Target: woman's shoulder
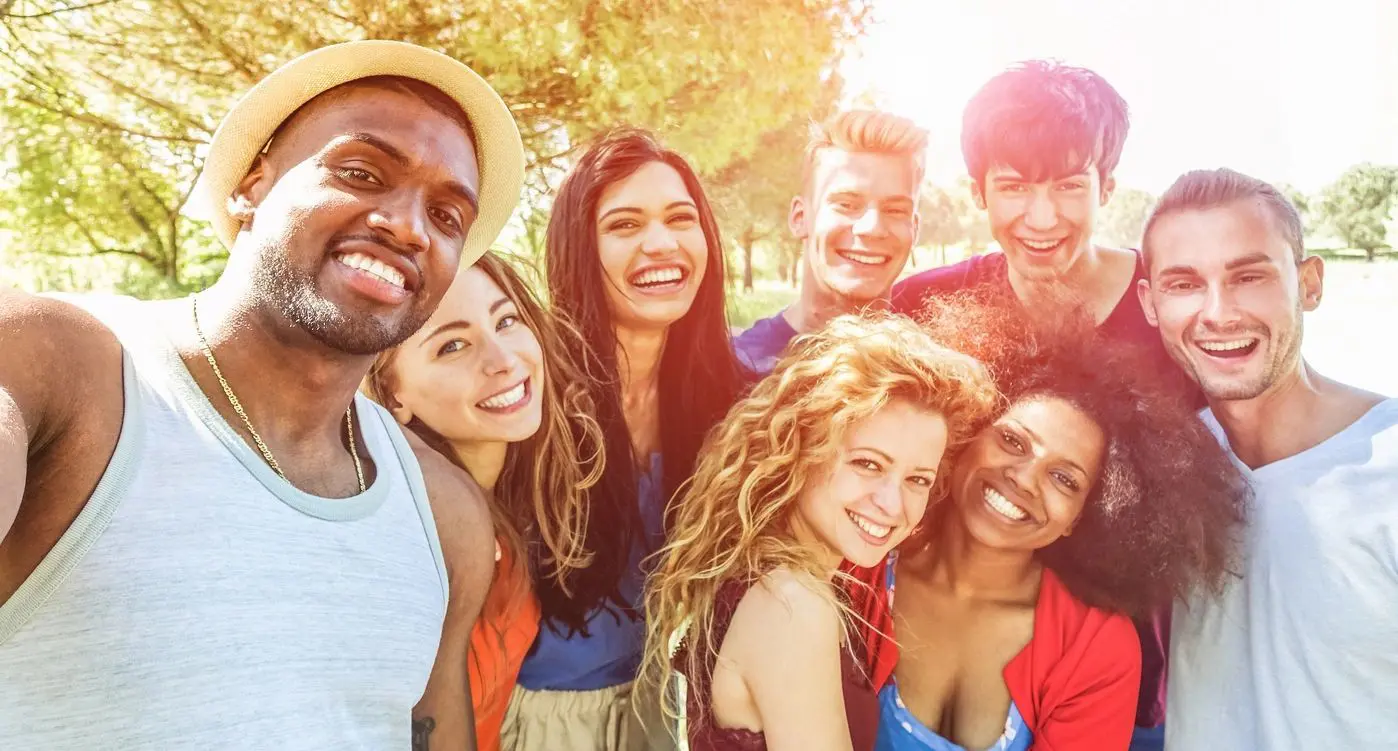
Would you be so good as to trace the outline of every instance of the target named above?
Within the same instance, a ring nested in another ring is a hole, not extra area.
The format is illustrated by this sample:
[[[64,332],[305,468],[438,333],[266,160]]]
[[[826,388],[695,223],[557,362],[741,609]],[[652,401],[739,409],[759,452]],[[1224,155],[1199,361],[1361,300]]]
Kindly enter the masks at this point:
[[[830,583],[809,574],[785,568],[778,568],[753,581],[741,594],[734,613],[730,634],[742,634],[742,640],[763,645],[778,643],[788,648],[794,641],[808,647],[827,643],[838,646],[841,631],[840,610],[833,587]]]

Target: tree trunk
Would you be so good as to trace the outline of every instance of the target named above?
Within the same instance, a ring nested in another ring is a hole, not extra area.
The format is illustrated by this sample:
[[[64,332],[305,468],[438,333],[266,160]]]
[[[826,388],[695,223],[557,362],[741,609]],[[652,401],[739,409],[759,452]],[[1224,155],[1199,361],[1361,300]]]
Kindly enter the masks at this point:
[[[742,244],[743,268],[743,288],[744,292],[751,292],[754,286],[753,273],[753,243],[749,241]]]
[[[1376,258],[1376,248],[1364,248],[1366,255],[1366,261],[1370,263],[1374,262]]]

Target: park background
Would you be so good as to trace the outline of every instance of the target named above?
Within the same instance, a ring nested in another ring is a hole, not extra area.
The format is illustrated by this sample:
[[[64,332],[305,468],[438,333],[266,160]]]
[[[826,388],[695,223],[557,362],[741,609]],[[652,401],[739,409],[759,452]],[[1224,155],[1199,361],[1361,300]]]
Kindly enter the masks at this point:
[[[212,132],[237,95],[296,54],[330,43],[363,38],[399,39],[441,50],[471,65],[496,87],[520,123],[528,158],[527,193],[497,248],[532,264],[540,260],[551,195],[583,143],[613,125],[652,127],[699,168],[722,225],[728,264],[732,322],[739,327],[779,309],[794,297],[800,248],[785,231],[786,208],[798,185],[806,125],[842,105],[880,106],[911,117],[931,130],[920,237],[907,273],[994,249],[984,219],[971,205],[959,150],[960,110],[980,83],[1017,60],[1046,56],[1096,69],[1118,88],[1131,106],[1132,128],[1117,175],[1119,188],[1100,221],[1099,242],[1134,247],[1154,198],[1186,169],[1229,166],[1281,185],[1304,212],[1308,249],[1327,258],[1327,291],[1321,309],[1307,317],[1306,355],[1331,377],[1398,395],[1398,105],[1398,3],[1387,0],[1176,0],[1168,4],[1093,0],[480,0],[323,0],[314,4],[216,0],[0,0],[0,282],[35,291],[104,291],[152,299],[200,290],[219,275],[226,255],[205,225],[179,215]]]

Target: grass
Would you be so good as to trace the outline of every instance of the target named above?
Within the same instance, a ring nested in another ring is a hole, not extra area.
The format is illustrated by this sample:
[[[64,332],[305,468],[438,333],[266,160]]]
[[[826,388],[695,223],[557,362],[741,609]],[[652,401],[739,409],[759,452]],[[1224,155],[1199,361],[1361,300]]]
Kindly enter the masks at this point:
[[[742,330],[748,328],[757,320],[773,315],[784,308],[797,298],[797,290],[788,284],[775,281],[757,280],[753,292],[731,291],[728,300],[728,317],[730,326]]]

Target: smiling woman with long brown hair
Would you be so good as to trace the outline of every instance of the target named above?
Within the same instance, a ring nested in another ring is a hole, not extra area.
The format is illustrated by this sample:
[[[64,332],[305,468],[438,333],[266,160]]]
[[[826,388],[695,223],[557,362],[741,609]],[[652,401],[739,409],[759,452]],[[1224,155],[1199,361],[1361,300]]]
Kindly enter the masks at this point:
[[[462,270],[430,320],[408,340],[378,357],[363,390],[440,453],[468,471],[493,497],[491,508],[498,540],[497,571],[483,611],[471,633],[468,666],[479,749],[498,749],[501,727],[519,668],[538,631],[539,609],[534,593],[543,581],[566,592],[593,556],[582,539],[588,512],[584,493],[602,476],[601,436],[581,374],[570,358],[577,334],[567,322],[544,311],[512,264],[488,252],[473,267]]]
[[[731,347],[724,305],[724,263],[717,223],[695,172],[685,160],[644,132],[627,130],[604,136],[584,152],[557,192],[547,234],[546,260],[549,296],[555,309],[577,323],[587,346],[576,358],[589,364],[582,385],[592,399],[605,439],[606,469],[600,482],[588,491],[584,545],[594,556],[592,565],[571,577],[569,591],[544,580],[539,593],[544,618],[539,637],[523,666],[505,735],[515,749],[635,748],[648,744],[631,711],[633,686],[645,637],[639,602],[644,578],[641,561],[663,543],[667,502],[691,473],[703,435],[729,408],[744,385],[743,371]]]

